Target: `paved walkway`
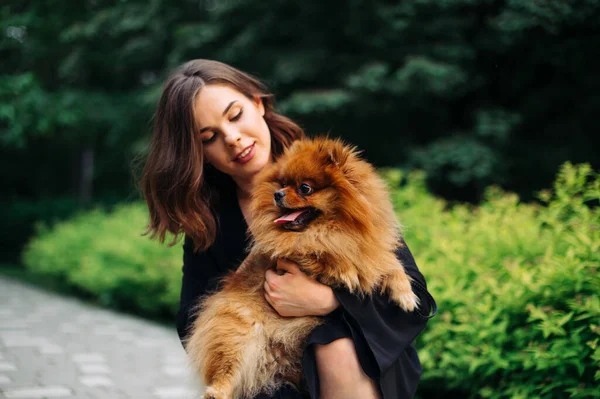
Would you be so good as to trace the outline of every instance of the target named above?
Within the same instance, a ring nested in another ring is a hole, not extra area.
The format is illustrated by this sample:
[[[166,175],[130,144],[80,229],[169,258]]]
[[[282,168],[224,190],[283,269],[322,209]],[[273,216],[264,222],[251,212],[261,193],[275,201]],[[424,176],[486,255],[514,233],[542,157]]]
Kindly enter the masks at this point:
[[[85,304],[75,299],[59,296],[7,278],[0,276],[0,398],[11,398],[144,399],[196,399],[200,397],[201,387],[187,366],[186,355],[179,342],[175,327],[169,328],[134,317],[105,310]]]

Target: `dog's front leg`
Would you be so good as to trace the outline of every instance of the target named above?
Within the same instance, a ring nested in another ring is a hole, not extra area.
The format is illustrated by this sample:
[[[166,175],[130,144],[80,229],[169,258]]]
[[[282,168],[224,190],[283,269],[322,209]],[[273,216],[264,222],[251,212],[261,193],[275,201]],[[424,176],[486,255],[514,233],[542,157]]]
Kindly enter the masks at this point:
[[[248,345],[252,343],[252,325],[242,317],[229,309],[229,313],[225,306],[218,306],[222,303],[212,303],[207,309],[209,313],[218,314],[218,317],[207,317],[203,314],[196,320],[195,329],[186,346],[195,368],[206,385],[206,388],[203,399],[230,399],[239,394],[242,383],[244,356],[246,356]]]
[[[399,305],[403,309],[410,312],[414,311],[419,305],[419,297],[412,292],[411,279],[404,271],[403,267],[399,267],[391,272],[384,280],[382,287],[382,293],[387,291],[391,299]]]

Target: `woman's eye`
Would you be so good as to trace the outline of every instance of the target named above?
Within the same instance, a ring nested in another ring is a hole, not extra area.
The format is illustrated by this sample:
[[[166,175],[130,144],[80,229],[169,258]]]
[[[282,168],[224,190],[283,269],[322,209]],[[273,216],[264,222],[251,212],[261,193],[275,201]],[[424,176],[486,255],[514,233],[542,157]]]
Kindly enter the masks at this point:
[[[202,142],[202,143],[207,144],[213,142],[216,137],[216,135],[213,131],[210,136],[208,134],[204,136],[201,138]]]
[[[243,113],[243,109],[239,109],[241,110],[229,121],[235,121],[239,120]]]
[[[311,194],[313,190],[311,186],[305,183],[304,183],[300,185],[299,189],[302,195],[307,195]]]

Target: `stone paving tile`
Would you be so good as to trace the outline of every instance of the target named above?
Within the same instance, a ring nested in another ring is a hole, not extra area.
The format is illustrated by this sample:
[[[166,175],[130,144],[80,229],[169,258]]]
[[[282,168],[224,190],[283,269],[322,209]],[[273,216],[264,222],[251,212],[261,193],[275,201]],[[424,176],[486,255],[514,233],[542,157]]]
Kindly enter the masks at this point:
[[[80,372],[86,374],[106,374],[111,372],[111,370],[107,365],[101,364],[81,364],[79,368]]]
[[[9,371],[16,371],[16,367],[14,364],[6,362],[1,362],[0,365],[0,371],[4,372]]]
[[[73,396],[72,390],[66,387],[62,386],[46,386],[44,387],[35,387],[11,389],[4,390],[4,394],[7,399],[16,398],[32,399],[35,398],[43,399],[50,398],[58,398],[69,397]]]
[[[141,399],[198,399],[202,391],[201,386],[189,367],[174,326],[170,328],[131,316],[116,313],[89,305],[74,299],[47,292],[4,277],[0,277],[0,398]]]
[[[187,389],[179,387],[166,387],[164,388],[158,388],[153,392],[158,398],[165,399],[177,399],[181,398],[182,399],[193,398],[197,393],[192,390]]]
[[[86,386],[91,387],[108,387],[115,386],[111,378],[104,376],[91,375],[93,376],[83,376],[79,378],[80,383]]]

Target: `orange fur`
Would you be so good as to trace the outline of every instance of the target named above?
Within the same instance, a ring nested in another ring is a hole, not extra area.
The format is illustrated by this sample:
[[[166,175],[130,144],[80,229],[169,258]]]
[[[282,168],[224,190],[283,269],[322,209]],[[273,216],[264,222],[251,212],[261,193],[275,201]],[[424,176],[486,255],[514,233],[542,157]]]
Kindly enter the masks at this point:
[[[225,278],[222,290],[201,301],[199,312],[186,346],[194,367],[207,385],[204,398],[250,398],[261,392],[273,392],[283,384],[301,385],[301,360],[303,344],[310,333],[322,320],[317,317],[284,318],[278,315],[263,298],[264,271],[274,266],[278,258],[283,257],[297,262],[304,271],[322,283],[332,286],[342,286],[359,295],[369,295],[377,290],[385,292],[406,311],[413,311],[418,304],[418,299],[411,290],[410,279],[395,255],[395,250],[400,243],[401,234],[385,183],[370,164],[360,158],[357,150],[338,140],[317,138],[296,141],[275,164],[262,171],[250,208],[252,219],[249,229],[253,239],[250,253],[237,271]],[[292,209],[310,207],[321,211],[316,218],[298,230],[287,230],[273,221],[282,215],[282,209],[274,203],[274,193],[280,190],[285,194],[281,204]],[[303,182],[315,189],[310,195],[304,195],[297,190]]]

